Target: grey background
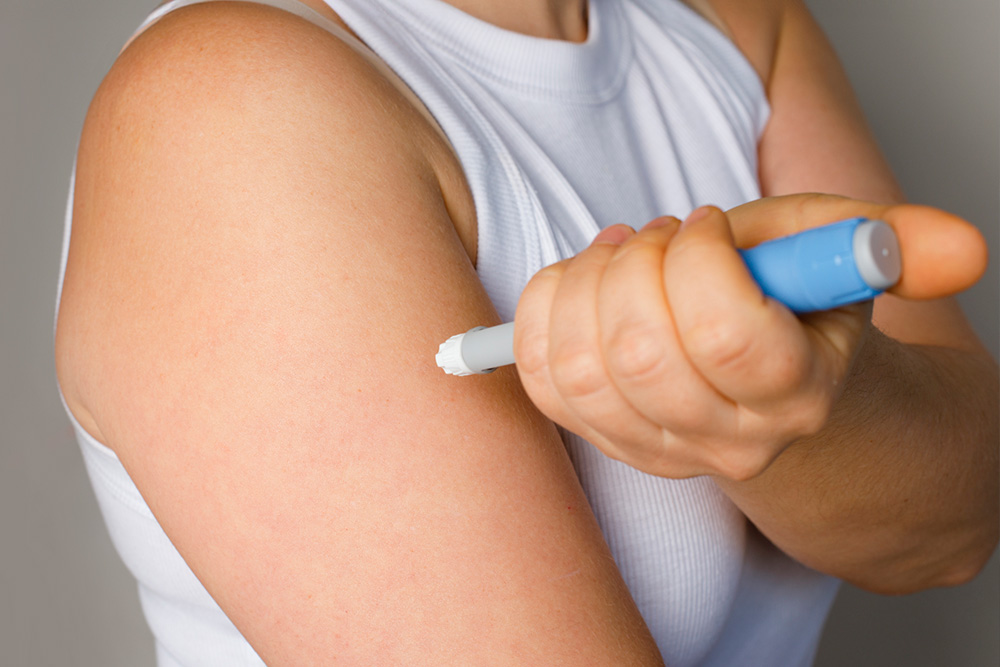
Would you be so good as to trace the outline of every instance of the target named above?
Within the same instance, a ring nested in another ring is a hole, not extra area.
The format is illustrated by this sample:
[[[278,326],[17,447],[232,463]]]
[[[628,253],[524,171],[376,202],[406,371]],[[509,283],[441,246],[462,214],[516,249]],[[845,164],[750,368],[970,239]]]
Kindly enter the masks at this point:
[[[51,354],[52,313],[66,188],[77,138],[88,101],[122,43],[153,4],[144,0],[0,0],[0,439],[0,665],[153,665],[152,639],[141,618],[134,583],[112,550],[56,392]],[[993,0],[810,0],[809,4],[827,28],[850,73],[878,137],[912,200],[948,209],[978,223],[989,239],[993,258],[998,257],[1000,122],[1000,4]],[[978,666],[1000,664],[1000,570],[996,555],[987,570],[971,585],[901,598],[882,598],[845,587],[832,614],[817,664],[821,667],[852,665]],[[998,354],[998,276],[996,258],[984,280],[961,298],[979,333]]]

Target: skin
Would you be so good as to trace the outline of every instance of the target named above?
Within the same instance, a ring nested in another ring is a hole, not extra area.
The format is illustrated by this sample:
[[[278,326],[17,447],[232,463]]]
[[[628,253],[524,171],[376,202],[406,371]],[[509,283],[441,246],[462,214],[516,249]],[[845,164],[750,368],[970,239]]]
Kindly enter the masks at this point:
[[[877,592],[900,593],[968,581],[982,568],[997,544],[997,367],[949,295],[971,285],[986,267],[985,243],[973,226],[948,214],[923,207],[895,206],[903,198],[868,130],[834,54],[800,2],[712,2],[713,8],[761,74],[774,112],[760,144],[760,171],[764,195],[825,191],[880,203],[811,196],[766,199],[728,212],[713,210],[678,231],[679,221],[666,221],[629,239],[629,229],[609,230],[581,255],[539,273],[519,303],[516,351],[521,379],[536,405],[558,423],[589,438],[607,453],[650,473],[671,477],[709,474],[770,540],[806,564]],[[874,316],[864,305],[799,319],[761,296],[733,250],[804,228],[857,215],[887,219],[901,238],[905,271],[900,285],[875,301]]]
[[[886,207],[826,196],[805,195],[757,201],[726,213],[709,206],[696,210],[683,223],[673,218],[656,219],[636,235],[624,225],[601,232],[587,251],[538,273],[522,298],[517,341],[522,379],[538,406],[563,425],[591,439],[609,454],[647,472],[677,478],[711,474],[733,479],[750,479],[764,471],[790,442],[823,428],[868,331],[870,305],[862,304],[832,312],[796,317],[779,303],[764,297],[739,257],[733,227],[748,231],[762,223],[772,228],[775,216],[798,229],[857,215],[882,219],[897,229],[906,269],[894,291],[917,298],[949,294],[974,282],[985,266],[982,239],[973,226],[945,213],[915,206]],[[796,203],[802,211],[796,221],[788,212]],[[684,280],[697,273],[699,281]]]
[[[214,598],[268,665],[391,664],[661,664],[660,654],[625,588],[554,427],[527,400],[512,368],[470,388],[439,372],[431,352],[452,332],[499,320],[473,270],[468,251],[470,199],[450,147],[398,89],[363,57],[319,27],[262,5],[214,4],[178,9],[137,38],[120,57],[92,102],[81,141],[72,240],[57,331],[57,370],[70,408],[90,433],[115,451],[170,539]]]
[[[996,547],[1000,527],[997,466],[998,450],[998,366],[978,340],[954,299],[909,300],[888,294],[876,300],[873,316],[874,329],[866,337],[826,431],[801,441],[764,474],[744,485],[724,485],[731,498],[775,541],[806,562],[878,592],[899,593],[969,581],[979,572]],[[766,83],[775,114],[760,144],[761,179],[765,194],[822,191],[892,205],[904,199],[873,139],[833,51],[800,1],[782,3],[781,33]],[[946,240],[929,233],[919,238],[968,259],[972,268],[985,262],[983,247],[963,234]],[[795,147],[804,145],[823,160],[796,157]],[[739,41],[747,43],[739,19],[731,23]],[[768,50],[745,48],[759,64]],[[931,279],[945,262],[934,260],[925,276]],[[866,437],[851,431],[857,423],[867,425]],[[950,242],[965,238],[967,255]],[[740,2],[726,2],[726,11],[740,7]],[[802,510],[778,516],[793,505]]]
[[[989,540],[988,525],[991,475],[975,473],[991,461],[986,420],[990,408],[962,376],[935,375],[940,369],[920,364],[922,355],[936,356],[940,351],[902,346],[869,325],[870,304],[799,317],[762,295],[735,251],[738,243],[731,230],[771,224],[777,213],[797,229],[857,215],[885,219],[898,231],[906,269],[895,292],[910,298],[933,298],[970,285],[981,273],[986,261],[981,238],[973,226],[941,211],[915,206],[890,207],[825,196],[805,195],[754,202],[725,214],[714,207],[697,210],[683,223],[673,218],[656,221],[637,234],[621,226],[604,231],[586,251],[537,275],[521,299],[515,342],[523,384],[539,408],[562,425],[583,435],[609,455],[650,473],[677,478],[712,474],[733,499],[755,511],[754,520],[772,540],[807,563],[886,592],[918,582],[953,583],[948,577],[965,577],[963,558]],[[983,436],[983,442],[971,441],[965,469],[937,453],[940,441],[919,442],[915,436],[968,437]],[[942,469],[966,476],[951,497],[971,504],[941,510],[941,493],[920,493]],[[948,418],[944,403],[949,389],[968,401],[967,413]],[[958,350],[950,360],[959,369],[962,355],[974,361],[980,353]],[[962,418],[972,421],[956,434]],[[699,281],[684,280],[697,272]]]
[[[510,368],[469,386],[442,375],[427,352],[454,332],[499,321],[474,273],[475,211],[454,153],[421,106],[381,68],[325,31],[268,7],[214,2],[173,12],[134,41],[118,60],[92,102],[80,144],[73,234],[56,337],[57,372],[69,407],[87,430],[117,454],[171,540],[222,608],[268,664],[659,664],[660,656],[615,567],[553,425],[533,406]],[[753,486],[790,457],[788,448],[761,476],[723,487],[772,539],[810,563],[808,513],[789,507],[777,484]],[[467,1],[458,6],[477,17],[529,34],[579,41],[585,34],[583,2]],[[754,64],[765,63],[781,22],[763,2],[758,13],[717,6],[717,14]],[[762,147],[762,179],[775,194],[797,185],[788,175],[802,167],[787,155],[797,138],[774,125]],[[717,213],[687,230],[712,232],[709,247],[732,250]],[[849,315],[846,329],[874,337],[861,316]],[[655,232],[666,252],[675,245],[668,225]],[[776,100],[797,97],[780,92],[777,74],[767,80]],[[731,218],[737,237],[752,226]],[[800,207],[791,200],[778,201],[790,215]],[[881,354],[866,344],[856,354]]]

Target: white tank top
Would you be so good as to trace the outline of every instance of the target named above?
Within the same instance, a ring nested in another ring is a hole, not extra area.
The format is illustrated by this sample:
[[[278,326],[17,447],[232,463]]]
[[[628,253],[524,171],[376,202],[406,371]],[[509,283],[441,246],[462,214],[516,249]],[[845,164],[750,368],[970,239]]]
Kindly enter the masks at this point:
[[[535,272],[584,248],[600,228],[619,222],[639,226],[664,213],[682,217],[702,203],[730,207],[760,197],[755,150],[769,111],[760,80],[739,51],[713,26],[678,0],[590,0],[587,41],[581,45],[535,38],[506,31],[472,17],[439,0],[325,0],[350,27],[421,99],[451,140],[473,194],[478,220],[477,272],[502,317],[512,319],[520,291]],[[668,665],[794,667],[811,663],[838,582],[799,565],[766,542],[709,478],[675,481],[647,475],[607,458],[582,439],[564,433],[570,456],[619,568]],[[225,667],[263,664],[180,558],[112,451],[92,438],[73,420],[86,465],[114,544],[138,582],[143,611],[156,638],[159,667]],[[291,11],[350,41],[344,30],[294,0],[255,0]],[[139,30],[173,9],[205,0],[174,0],[156,10]],[[71,222],[72,187],[63,256],[64,271]]]

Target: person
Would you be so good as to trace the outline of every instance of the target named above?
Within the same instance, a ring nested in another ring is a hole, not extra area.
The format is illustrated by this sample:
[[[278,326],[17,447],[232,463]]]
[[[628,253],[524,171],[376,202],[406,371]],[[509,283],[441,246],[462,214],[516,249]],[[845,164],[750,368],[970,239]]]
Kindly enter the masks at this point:
[[[831,49],[799,0],[504,0],[269,0],[265,3],[170,1],[154,13],[120,56],[92,100],[78,150],[58,314],[56,357],[60,387],[112,538],[136,578],[161,665],[444,664],[809,665],[839,578],[888,594],[967,581],[997,544],[997,369],[948,295],[972,283],[986,260],[973,227],[941,211],[906,205],[859,112]],[[899,288],[869,304],[798,318],[760,296],[735,259],[735,247],[855,214],[886,219],[900,234],[905,270]],[[516,316],[517,369],[465,380],[446,376],[433,363],[437,345],[451,334]]]

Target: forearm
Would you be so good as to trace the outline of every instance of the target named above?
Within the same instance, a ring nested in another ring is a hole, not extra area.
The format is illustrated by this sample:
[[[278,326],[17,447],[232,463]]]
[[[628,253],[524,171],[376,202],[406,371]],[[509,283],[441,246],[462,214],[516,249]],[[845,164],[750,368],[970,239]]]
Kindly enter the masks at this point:
[[[901,344],[872,328],[826,426],[821,432],[792,444],[762,475],[743,483],[719,479],[720,486],[748,516],[778,546],[807,565],[877,592],[904,593],[927,587],[960,583],[977,573],[996,545],[998,520],[997,425],[998,384],[996,363],[984,352]]]

